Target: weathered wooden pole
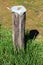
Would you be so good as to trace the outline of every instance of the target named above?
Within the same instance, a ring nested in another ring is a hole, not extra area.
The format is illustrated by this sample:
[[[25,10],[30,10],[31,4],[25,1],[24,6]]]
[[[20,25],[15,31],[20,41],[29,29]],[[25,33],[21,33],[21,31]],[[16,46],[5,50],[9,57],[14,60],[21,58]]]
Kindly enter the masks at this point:
[[[11,8],[12,14],[12,19],[13,31],[13,45],[16,46],[16,47],[22,49],[20,48],[24,47],[24,40],[25,30],[25,26],[26,14],[26,10],[24,6],[14,6]]]

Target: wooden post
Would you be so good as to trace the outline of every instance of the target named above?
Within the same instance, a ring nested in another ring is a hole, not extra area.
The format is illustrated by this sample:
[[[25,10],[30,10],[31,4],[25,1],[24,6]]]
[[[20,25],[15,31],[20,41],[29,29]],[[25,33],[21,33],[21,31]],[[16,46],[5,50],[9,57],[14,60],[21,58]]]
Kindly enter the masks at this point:
[[[22,6],[15,6],[11,8],[12,12],[12,19],[13,31],[13,45],[17,46],[16,47],[21,49],[23,47],[24,49],[24,41],[25,29],[25,25],[26,13],[26,9]]]

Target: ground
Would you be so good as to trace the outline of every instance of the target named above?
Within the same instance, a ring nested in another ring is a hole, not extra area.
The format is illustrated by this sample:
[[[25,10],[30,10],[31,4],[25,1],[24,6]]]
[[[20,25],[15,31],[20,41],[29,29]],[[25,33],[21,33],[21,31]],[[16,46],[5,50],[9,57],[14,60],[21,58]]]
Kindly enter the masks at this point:
[[[0,22],[4,28],[8,29],[12,29],[12,14],[10,10],[8,9],[12,7],[12,6],[19,5],[24,5],[26,8],[27,9],[26,14],[26,27],[25,25],[26,30],[30,31],[31,30],[37,30],[39,33],[36,39],[38,41],[43,41],[43,0],[20,0],[22,1],[18,0],[0,0]]]
[[[23,65],[43,65],[43,0],[0,0],[0,65],[20,65],[18,64]],[[29,35],[27,31],[26,31],[25,40],[26,43],[25,48],[24,50],[20,50],[19,52],[13,47],[12,32],[12,15],[11,10],[10,10],[12,6],[16,6],[14,5],[24,5],[26,8],[27,9],[26,14],[26,21],[25,30],[27,30],[29,31]],[[34,36],[35,33],[35,38]],[[15,50],[17,51],[14,51]]]

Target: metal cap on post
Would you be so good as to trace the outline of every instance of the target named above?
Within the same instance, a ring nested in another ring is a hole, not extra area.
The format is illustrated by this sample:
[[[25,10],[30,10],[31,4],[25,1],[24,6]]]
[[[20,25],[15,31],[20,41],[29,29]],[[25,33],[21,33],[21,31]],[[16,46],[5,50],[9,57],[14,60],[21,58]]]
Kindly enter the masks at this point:
[[[16,45],[17,48],[21,48],[24,47],[24,38],[25,26],[26,13],[26,10],[24,6],[14,6],[11,8],[12,14],[12,19],[13,31],[13,44]]]
[[[24,12],[26,12],[26,8],[23,6],[13,6],[11,9],[12,12],[17,13],[20,15],[23,15]]]

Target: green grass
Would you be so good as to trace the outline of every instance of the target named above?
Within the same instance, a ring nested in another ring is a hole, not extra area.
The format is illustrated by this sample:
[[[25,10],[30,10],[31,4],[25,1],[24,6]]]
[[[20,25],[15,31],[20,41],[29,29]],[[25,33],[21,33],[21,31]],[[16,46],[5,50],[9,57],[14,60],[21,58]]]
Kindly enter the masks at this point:
[[[14,51],[13,47],[12,36],[12,31],[7,29],[7,30],[3,28],[2,27],[0,34],[1,34],[0,38],[1,36],[0,43],[0,65],[43,65],[43,42],[37,42],[34,40],[28,39],[28,41],[26,43],[26,47],[25,51],[23,50],[16,51],[18,50]],[[26,32],[26,34],[27,34],[27,33]]]

